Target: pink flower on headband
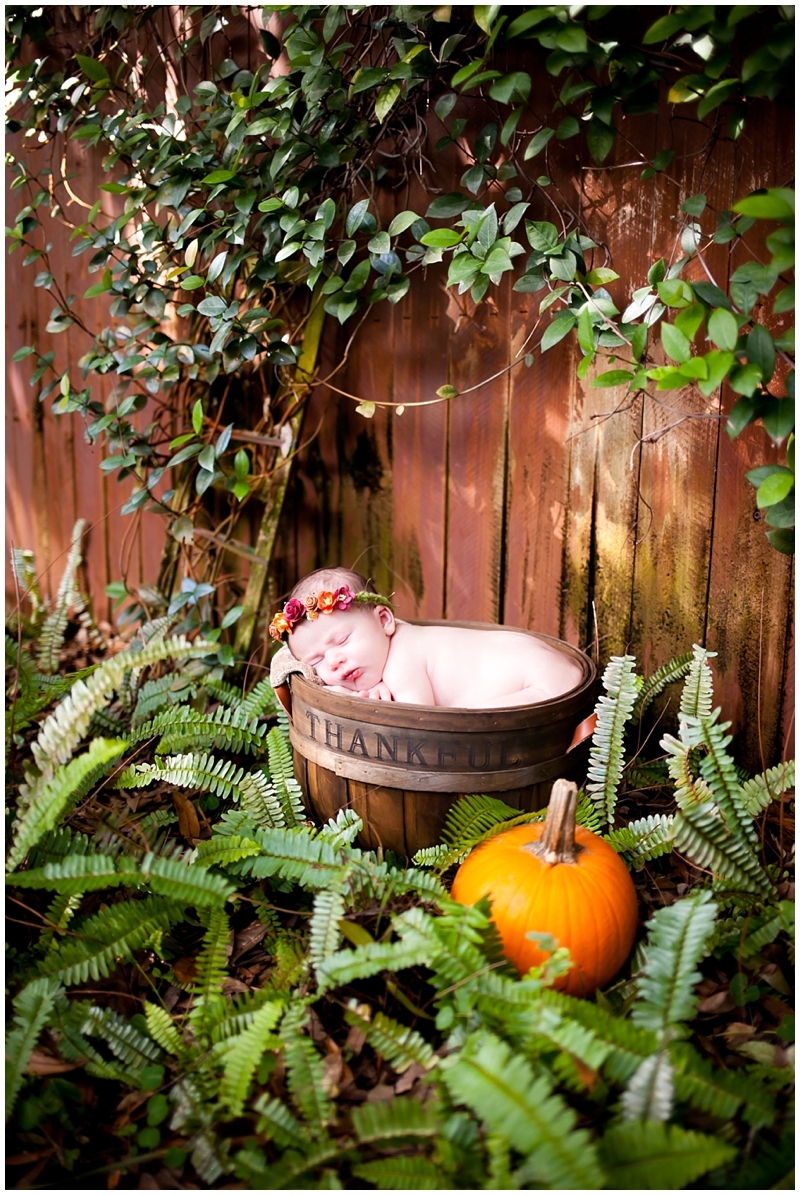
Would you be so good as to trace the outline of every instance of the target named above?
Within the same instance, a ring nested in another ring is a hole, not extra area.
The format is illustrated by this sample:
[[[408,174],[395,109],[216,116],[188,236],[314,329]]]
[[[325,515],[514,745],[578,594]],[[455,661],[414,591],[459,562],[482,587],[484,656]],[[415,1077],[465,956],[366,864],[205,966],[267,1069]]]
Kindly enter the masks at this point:
[[[335,600],[337,605],[343,610],[347,610],[355,598],[355,593],[349,586],[345,585],[339,588],[335,594]]]
[[[283,613],[286,619],[292,624],[296,623],[305,615],[306,611],[304,604],[297,599],[291,599],[285,603]]]

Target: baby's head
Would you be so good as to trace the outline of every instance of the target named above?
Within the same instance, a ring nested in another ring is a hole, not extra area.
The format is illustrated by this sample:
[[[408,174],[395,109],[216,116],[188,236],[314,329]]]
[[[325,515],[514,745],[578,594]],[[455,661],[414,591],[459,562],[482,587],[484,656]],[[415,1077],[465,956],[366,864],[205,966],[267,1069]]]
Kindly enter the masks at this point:
[[[295,658],[312,666],[325,684],[336,685],[356,691],[372,687],[381,680],[396,621],[387,599],[378,594],[361,574],[344,568],[325,568],[310,573],[295,585],[282,611],[274,617],[269,629],[271,637],[285,640]]]

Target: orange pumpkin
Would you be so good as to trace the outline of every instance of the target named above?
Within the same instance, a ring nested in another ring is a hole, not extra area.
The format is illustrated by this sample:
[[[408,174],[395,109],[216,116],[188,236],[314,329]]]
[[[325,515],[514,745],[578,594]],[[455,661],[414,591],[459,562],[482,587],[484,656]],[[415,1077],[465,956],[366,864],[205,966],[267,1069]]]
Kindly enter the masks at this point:
[[[636,891],[627,869],[612,847],[596,834],[574,824],[578,790],[573,783],[561,779],[554,784],[545,822],[517,827],[499,834],[474,850],[462,864],[453,882],[452,898],[469,906],[489,894],[492,901],[492,918],[502,939],[504,952],[522,974],[546,961],[548,954],[525,935],[531,931],[549,934],[570,950],[573,966],[567,975],[555,981],[554,986],[576,996],[587,996],[610,981],[624,964],[633,946],[638,920]]]

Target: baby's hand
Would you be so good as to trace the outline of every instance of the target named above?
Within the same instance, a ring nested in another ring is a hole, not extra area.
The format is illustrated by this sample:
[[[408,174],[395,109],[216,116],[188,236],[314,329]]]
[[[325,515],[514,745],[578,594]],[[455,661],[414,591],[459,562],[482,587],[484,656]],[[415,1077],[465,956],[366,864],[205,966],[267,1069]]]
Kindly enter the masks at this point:
[[[369,689],[361,690],[357,692],[357,696],[378,700],[393,701],[392,695],[386,684],[381,681],[376,685]]]

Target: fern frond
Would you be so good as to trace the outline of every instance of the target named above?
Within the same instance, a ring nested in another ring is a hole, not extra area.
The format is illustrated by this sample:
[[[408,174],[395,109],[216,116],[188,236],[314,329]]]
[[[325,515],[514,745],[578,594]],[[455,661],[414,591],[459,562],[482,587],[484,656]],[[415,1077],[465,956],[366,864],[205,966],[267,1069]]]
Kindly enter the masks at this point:
[[[705,1173],[733,1160],[737,1153],[736,1147],[718,1137],[652,1121],[619,1123],[607,1129],[597,1144],[599,1160],[607,1179],[606,1186],[613,1190],[684,1189]]]
[[[329,842],[336,849],[351,845],[363,827],[363,821],[352,808],[343,808],[338,810],[336,817],[328,820],[318,833],[318,839]]]
[[[5,1108],[6,1122],[12,1112],[23,1082],[25,1068],[42,1030],[47,1022],[61,988],[57,980],[50,978],[38,978],[29,983],[13,1000],[14,1015],[11,1028],[6,1036],[5,1051],[6,1055],[5,1082],[6,1103]]]
[[[190,865],[184,859],[159,857],[150,852],[141,860],[140,868],[143,879],[155,893],[197,908],[222,908],[235,890],[235,886],[224,877],[211,873],[203,867]]]
[[[547,1075],[535,1073],[529,1061],[492,1033],[474,1034],[461,1050],[442,1064],[443,1079],[453,1099],[467,1106],[493,1132],[503,1134],[526,1158],[520,1172],[525,1182],[548,1188],[596,1189],[602,1185],[602,1176],[597,1162],[596,1151],[587,1131],[576,1128],[577,1115],[553,1089]]]
[[[260,844],[252,839],[236,835],[223,836],[213,835],[211,839],[199,842],[195,848],[197,865],[206,868],[214,866],[219,867],[225,867],[251,856],[259,856],[264,853]]]
[[[343,852],[336,852],[330,843],[318,838],[307,827],[255,829],[252,838],[261,845],[263,854],[259,857],[243,859],[234,869],[237,874],[246,874],[261,878],[276,875],[283,879],[296,880],[301,886],[314,890],[325,888],[339,883],[344,876],[345,858]]]
[[[146,1000],[144,1009],[147,1028],[152,1039],[167,1053],[180,1058],[187,1051],[182,1039],[176,1028],[173,1020],[168,1011],[162,1007]]]
[[[269,678],[265,678],[254,686],[241,703],[243,713],[250,718],[277,715],[282,709]]]
[[[288,1108],[277,1098],[264,1093],[254,1103],[254,1110],[259,1113],[259,1119],[256,1125],[256,1131],[259,1136],[274,1141],[281,1148],[289,1147],[302,1149],[307,1146],[308,1141],[304,1128]]]
[[[429,942],[422,940],[409,941],[405,939],[393,942],[368,943],[351,950],[342,950],[328,956],[317,968],[317,979],[320,992],[377,974],[384,970],[394,972],[427,963],[429,956]]]
[[[140,901],[130,901],[104,909],[76,925],[76,937],[55,946],[37,968],[40,975],[57,977],[66,985],[104,978],[114,970],[118,959],[129,960],[137,950],[142,948],[155,933],[165,932],[182,917],[183,909],[175,907],[173,902],[161,897],[152,896]]]
[[[247,812],[254,825],[263,828],[273,827],[280,828],[286,825],[284,806],[279,797],[275,787],[262,767],[258,767],[241,778],[239,803],[242,809]]]
[[[697,891],[690,896],[658,911],[647,924],[650,933],[645,948],[646,960],[643,971],[637,982],[638,996],[630,1014],[634,1023],[658,1031],[673,1028],[693,1016],[697,1002],[694,986],[702,976],[695,968],[704,952],[707,940],[713,930],[717,907],[711,900],[709,892]]]
[[[746,1099],[745,1090],[752,1085],[742,1081],[744,1077],[741,1072],[725,1070],[714,1067],[708,1058],[703,1056],[686,1042],[671,1045],[671,1053],[674,1069],[675,1094],[678,1101],[686,1103],[723,1121],[730,1120]]]
[[[602,815],[588,796],[581,790],[578,795],[575,817],[576,825],[582,826],[593,833],[601,834],[604,822]],[[541,813],[546,814],[545,810]]]
[[[674,795],[679,809],[693,808],[711,800],[711,794],[704,779],[694,777],[692,770],[692,749],[680,739],[668,734],[660,742],[661,747],[667,754],[667,769],[674,786]]]
[[[203,677],[202,685],[209,695],[223,705],[230,708],[238,708],[242,706],[244,698],[241,688],[218,679],[211,676]]]
[[[771,803],[785,793],[795,789],[795,760],[789,760],[769,769],[765,772],[742,783],[743,804],[746,811],[751,817],[755,817]]]
[[[29,549],[11,548],[11,566],[13,575],[16,579],[23,597],[27,596],[31,604],[31,621],[34,626],[38,624],[41,616],[46,613],[46,607],[41,597],[36,570],[36,564],[34,552]]]
[[[151,1037],[140,1032],[113,1010],[92,1005],[85,1008],[84,1020],[80,1030],[84,1034],[100,1038],[124,1065],[139,1069],[151,1063],[160,1061],[163,1056],[161,1048]]]
[[[377,1160],[364,1162],[354,1166],[353,1173],[358,1178],[374,1184],[380,1189],[407,1191],[449,1189],[449,1177],[428,1158],[420,1156],[391,1155]],[[400,1103],[396,1100],[392,1103]]]
[[[358,1028],[375,1051],[386,1059],[399,1075],[414,1063],[430,1070],[438,1061],[432,1046],[418,1032],[379,1012],[373,1015],[355,1000],[351,999],[344,1017],[347,1023]]]
[[[312,1137],[320,1137],[323,1133],[331,1112],[330,1098],[326,1086],[323,1061],[313,1042],[302,1030],[308,1015],[304,1005],[295,1003],[289,1007],[282,1020],[279,1035],[284,1043],[284,1055],[287,1071],[287,1084],[294,1103],[305,1119]]]
[[[676,815],[674,825],[674,848],[685,854],[700,867],[706,868],[722,881],[747,891],[766,896],[773,888],[772,882],[746,844],[732,835],[713,804],[708,802],[697,806],[687,806]]]
[[[666,1122],[671,1118],[674,1098],[674,1076],[672,1063],[667,1050],[662,1050],[645,1059],[629,1081],[622,1096],[623,1120],[640,1120]]]
[[[520,812],[509,806],[501,800],[487,795],[477,794],[461,796],[448,811],[442,833],[442,839],[452,850],[459,851],[471,849],[475,842],[497,825],[515,817]]]
[[[345,901],[340,889],[321,889],[315,894],[312,916],[309,923],[309,938],[308,951],[310,959],[315,968],[324,965],[325,960],[336,952],[342,937],[339,925],[345,914]]]
[[[183,788],[189,788],[202,792],[210,792],[229,799],[242,796],[238,785],[245,771],[232,760],[218,759],[209,754],[196,755],[191,753],[172,756],[153,764],[147,763],[130,765],[116,780],[115,787],[124,789],[146,787],[156,782],[168,783]]]
[[[599,698],[596,708],[597,724],[593,734],[587,776],[586,790],[605,821],[613,826],[618,790],[624,766],[624,740],[625,730],[636,700],[638,679],[633,671],[635,663],[634,656],[612,657],[601,679],[607,695]]]
[[[81,539],[86,520],[79,519],[74,526],[71,538],[71,545],[58,589],[54,608],[52,612],[45,620],[38,638],[37,646],[39,667],[42,672],[51,674],[57,672],[61,650],[68,621],[68,609],[79,595],[75,580],[77,570],[81,562]]]
[[[157,643],[145,648],[140,652],[125,652],[104,661],[87,680],[76,680],[68,693],[44,723],[31,748],[40,774],[37,778],[28,778],[20,788],[20,800],[24,805],[32,804],[54,775],[56,767],[67,762],[85,734],[95,711],[105,706],[127,672],[137,663],[142,667],[169,657],[196,656],[212,650],[211,646],[203,642],[193,644],[180,636],[162,643]]]
[[[637,760],[629,764],[627,770],[627,781],[629,788],[647,789],[657,787],[662,787],[668,785],[669,775],[665,760],[654,760],[644,762]]]
[[[732,724],[718,722],[720,711],[718,707],[710,716],[697,719],[686,716],[682,729],[682,738],[689,748],[704,747],[707,753],[700,763],[700,772],[732,833],[755,848],[758,841],[752,818],[745,809],[742,789],[739,783],[735,765],[726,750],[733,737],[724,733]]]
[[[255,720],[246,720],[240,710],[231,710],[220,707],[212,714],[204,714],[186,706],[174,706],[141,724],[129,733],[129,740],[132,744],[157,735],[162,736],[156,748],[157,754],[179,754],[190,748],[195,751],[206,750],[212,747],[224,747],[231,751],[258,754],[263,752],[266,727]]]
[[[696,643],[693,647],[693,658],[683,687],[679,710],[680,721],[687,717],[701,718],[711,713],[713,702],[713,677],[707,660],[716,657],[717,652],[709,652]]]
[[[92,850],[92,842],[86,835],[79,833],[73,833],[67,826],[61,826],[45,834],[31,853],[28,862],[30,867],[39,867],[48,862],[54,862],[62,859],[69,855],[86,855]]]
[[[227,965],[230,948],[230,928],[228,918],[221,909],[213,909],[209,916],[208,924],[202,947],[197,957],[195,981],[192,986],[194,1000],[188,1019],[197,1037],[205,1042],[209,1037],[214,1018],[220,1007],[224,1010],[225,1004],[222,989],[228,976]]]
[[[52,775],[48,782],[41,785],[34,781],[28,788],[28,799],[14,826],[12,843],[6,866],[10,872],[21,862],[47,831],[51,830],[89,791],[128,746],[124,740],[108,740],[101,738],[93,740],[88,750]]]
[[[87,731],[87,736],[91,738],[100,735],[114,735],[119,736],[125,733],[129,728],[126,720],[111,713],[107,710],[96,710],[92,715]]]
[[[606,841],[632,865],[654,859],[672,851],[674,828],[674,815],[657,814],[636,820],[605,835]]]
[[[7,883],[16,887],[39,889],[50,889],[68,897],[90,891],[123,884],[133,887],[141,886],[145,878],[136,860],[129,858],[120,859],[102,854],[71,855],[38,868],[30,868],[7,877]]]
[[[589,1030],[599,1042],[611,1047],[603,1062],[603,1072],[617,1082],[626,1083],[644,1059],[656,1051],[659,1042],[656,1033],[632,1023],[629,1018],[616,1017],[596,1004],[547,988],[541,998],[545,1009],[557,1011],[566,1017]]]
[[[304,821],[306,814],[302,799],[302,791],[294,776],[291,749],[287,739],[278,727],[272,727],[267,736],[268,757],[270,777],[284,812],[285,824],[289,826],[299,825]]]
[[[138,691],[136,703],[131,720],[131,726],[137,727],[162,707],[179,705],[195,697],[198,689],[185,675],[168,674],[162,677],[146,682]]]
[[[281,1043],[272,1032],[284,1009],[283,1002],[273,1001],[261,1006],[254,1014],[250,1026],[236,1036],[222,1043],[224,1066],[220,1087],[220,1099],[227,1107],[232,1117],[241,1116],[253,1077],[266,1049],[279,1047]]]
[[[56,935],[58,929],[65,929],[77,912],[81,902],[81,895],[71,895],[57,894],[48,906],[39,939],[39,945],[51,949],[57,940]]]
[[[648,705],[670,684],[685,677],[689,671],[693,658],[693,653],[686,653],[670,660],[644,681],[632,710],[631,721],[633,725],[637,725],[641,719]]]
[[[438,844],[434,846],[419,849],[412,858],[412,862],[419,867],[429,867],[444,870],[449,866],[449,860],[452,854],[452,849],[444,844]],[[467,852],[463,852],[462,857],[466,855]]]

